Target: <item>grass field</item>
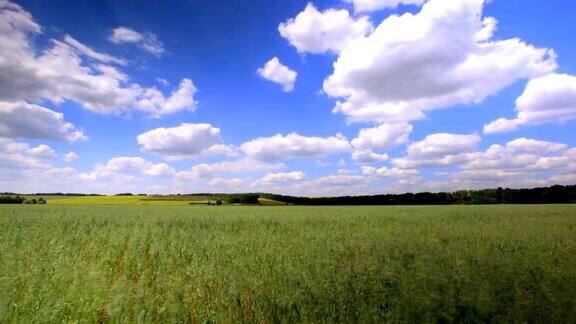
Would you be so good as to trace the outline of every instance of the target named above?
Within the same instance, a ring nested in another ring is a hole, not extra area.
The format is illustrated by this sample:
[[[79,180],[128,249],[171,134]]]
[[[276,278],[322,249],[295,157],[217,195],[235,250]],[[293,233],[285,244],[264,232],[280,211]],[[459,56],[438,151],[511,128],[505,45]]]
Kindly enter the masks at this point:
[[[564,205],[517,206],[329,207],[275,207],[103,206],[75,206],[50,204],[42,206],[14,205],[0,207],[0,322],[86,322],[109,321],[179,322],[214,321],[295,322],[576,322],[576,206]]]
[[[188,196],[176,198],[177,197],[171,199],[169,196],[164,196],[156,198],[155,196],[74,196],[73,197],[61,196],[52,197],[47,200],[49,204],[60,205],[188,205],[192,202],[200,204],[201,203],[206,204],[209,198],[204,196]],[[210,199],[214,201],[215,197]]]

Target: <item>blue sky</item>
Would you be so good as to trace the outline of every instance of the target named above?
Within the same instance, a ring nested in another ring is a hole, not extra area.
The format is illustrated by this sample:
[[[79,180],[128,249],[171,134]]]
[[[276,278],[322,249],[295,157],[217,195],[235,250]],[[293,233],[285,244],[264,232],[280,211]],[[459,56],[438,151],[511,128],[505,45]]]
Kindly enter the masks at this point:
[[[3,19],[0,47],[0,115],[0,191],[146,192],[264,191],[308,195],[363,194],[503,186],[518,187],[576,183],[576,81],[575,48],[570,35],[576,20],[572,13],[576,6],[568,1],[452,1],[434,0],[248,1],[0,1]],[[348,108],[333,111],[339,102]]]

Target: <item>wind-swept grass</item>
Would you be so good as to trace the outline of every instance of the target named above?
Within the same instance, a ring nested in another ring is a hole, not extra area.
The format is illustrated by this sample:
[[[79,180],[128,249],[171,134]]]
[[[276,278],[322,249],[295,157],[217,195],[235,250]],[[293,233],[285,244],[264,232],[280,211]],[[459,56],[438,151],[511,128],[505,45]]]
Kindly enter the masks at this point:
[[[0,322],[129,321],[163,322],[186,321],[220,321],[409,322],[463,321],[470,322],[576,322],[576,207],[568,205],[514,206],[350,207],[246,207],[122,206],[49,206],[0,206]]]

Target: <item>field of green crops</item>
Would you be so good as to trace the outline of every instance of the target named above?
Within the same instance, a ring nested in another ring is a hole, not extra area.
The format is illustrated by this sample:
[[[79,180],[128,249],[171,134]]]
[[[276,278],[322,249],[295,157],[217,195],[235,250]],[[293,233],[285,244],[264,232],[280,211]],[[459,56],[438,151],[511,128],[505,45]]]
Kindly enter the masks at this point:
[[[203,196],[186,196],[182,197],[170,196],[140,196],[134,195],[132,196],[64,196],[48,197],[47,201],[51,204],[56,205],[188,205],[192,202],[200,204],[206,204],[210,198],[213,202],[215,198],[211,198]]]
[[[53,205],[0,205],[0,322],[96,322],[100,321],[187,322],[209,321],[296,322],[576,322],[576,205],[505,206],[340,207],[184,206],[109,206]]]

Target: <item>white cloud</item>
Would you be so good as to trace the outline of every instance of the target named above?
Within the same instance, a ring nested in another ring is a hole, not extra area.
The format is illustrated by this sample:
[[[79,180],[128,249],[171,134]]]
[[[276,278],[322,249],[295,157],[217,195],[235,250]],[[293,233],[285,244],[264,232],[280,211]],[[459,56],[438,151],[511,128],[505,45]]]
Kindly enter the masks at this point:
[[[356,12],[370,12],[388,8],[395,8],[401,5],[421,5],[427,0],[345,0],[345,2],[352,3]]]
[[[134,110],[146,111],[155,117],[185,109],[195,110],[195,103],[193,96],[196,90],[190,79],[183,79],[179,88],[174,91],[171,96],[166,96],[155,88],[144,87],[135,83],[127,83],[128,77],[110,64],[124,64],[124,61],[104,53],[97,52],[67,35],[63,40],[52,39],[47,47],[38,53],[33,45],[33,36],[41,33],[41,28],[34,20],[30,14],[19,6],[3,0],[0,4],[0,76],[0,101],[11,102],[48,100],[58,105],[65,101],[72,101],[77,103],[83,108],[99,114],[126,114]]]
[[[442,166],[449,166],[459,164],[469,159],[468,153],[473,152],[481,139],[477,134],[464,135],[458,134],[438,133],[429,135],[421,141],[413,143],[408,146],[406,156],[399,158],[393,160],[394,165],[403,169],[411,169],[423,167]]]
[[[287,183],[301,180],[305,178],[304,172],[298,171],[291,171],[293,172],[277,173],[268,173],[255,184],[260,185],[266,185],[283,184]]]
[[[298,52],[322,53],[329,52],[338,53],[346,47],[348,43],[357,38],[365,35],[372,31],[372,24],[367,16],[356,18],[351,17],[347,10],[341,9],[330,9],[320,12],[316,8],[312,3],[308,3],[305,9],[294,18],[280,24],[278,30],[283,38],[288,40],[290,44],[296,48]]]
[[[248,158],[237,159],[239,160],[228,161],[224,161],[211,164],[203,163],[193,166],[189,171],[181,171],[176,174],[176,178],[181,180],[194,181],[204,179],[211,179],[223,174],[242,173],[260,173],[272,170],[284,168],[284,165],[280,163],[269,163],[258,161]]]
[[[142,41],[144,38],[142,34],[133,30],[129,28],[120,26],[114,29],[109,37],[109,40],[115,43],[136,43]]]
[[[262,67],[257,69],[257,73],[263,78],[278,84],[282,86],[283,90],[286,92],[291,92],[294,88],[294,84],[297,77],[297,73],[281,63],[277,57],[273,57]]]
[[[245,191],[245,189],[241,187],[245,184],[246,184],[246,180],[241,178],[232,178],[228,179],[221,178],[217,178],[210,180],[208,183],[210,186],[219,188],[221,190],[230,190],[233,192],[241,192]]]
[[[478,152],[470,155],[468,161],[462,167],[463,169],[478,170],[511,170],[517,172],[521,172],[529,170],[546,170],[555,167],[567,166],[572,159],[570,156],[562,154],[567,150],[568,146],[564,144],[524,138],[519,138],[508,142],[504,145],[492,145],[484,152]]]
[[[386,149],[406,143],[409,135],[413,129],[412,125],[406,123],[388,124],[384,123],[376,127],[361,129],[357,138],[354,138],[351,142],[354,147],[361,150],[370,149]]]
[[[352,159],[355,163],[362,164],[369,164],[381,161],[385,161],[389,158],[387,154],[380,154],[376,153],[371,150],[357,150],[352,153]]]
[[[383,167],[381,168],[377,168],[369,166],[362,166],[362,174],[368,176],[391,177],[419,177],[420,175],[419,171],[414,169],[403,169]]]
[[[331,175],[319,178],[312,181],[316,186],[323,187],[342,187],[355,186],[362,182],[366,180],[364,176],[358,175],[343,175]]]
[[[105,53],[100,53],[95,51],[89,47],[81,43],[69,35],[65,35],[64,42],[71,46],[82,54],[92,59],[105,63],[112,63],[121,65],[125,65],[128,63],[124,60]]]
[[[117,181],[120,179],[130,179],[137,176],[169,176],[174,174],[175,170],[165,163],[156,164],[139,157],[116,157],[111,159],[104,165],[100,164],[95,167],[93,171],[80,174],[80,177],[85,180],[94,181],[111,178]]]
[[[46,168],[51,164],[51,160],[56,156],[55,151],[50,146],[43,144],[33,147],[26,143],[17,142],[11,139],[0,138],[0,167],[7,167],[12,169],[25,168]]]
[[[157,76],[156,81],[159,83],[164,86],[168,86],[170,83],[169,81],[163,78],[158,77]]]
[[[510,119],[500,118],[491,123],[484,126],[484,133],[488,134],[512,131],[523,125],[533,125],[556,121],[562,122],[576,118],[576,77],[565,74],[551,74],[529,81],[523,93],[516,101],[516,109],[518,113],[516,119]]]
[[[141,33],[127,27],[119,26],[113,30],[111,34],[108,39],[116,44],[130,43],[134,43],[138,44],[141,48],[150,53],[158,57],[162,56],[165,51],[162,43],[160,42],[155,34],[149,32]]]
[[[171,159],[190,158],[215,154],[232,154],[233,148],[223,144],[220,134],[220,129],[216,128],[209,124],[197,124],[183,123],[179,126],[170,128],[158,128],[151,130],[139,135],[136,139],[141,146],[143,151],[154,152]]]
[[[63,155],[63,158],[65,162],[71,162],[78,159],[79,157],[80,156],[76,153],[71,151]]]
[[[318,137],[307,137],[292,133],[285,136],[280,134],[270,137],[261,137],[242,144],[241,149],[247,156],[257,160],[266,161],[274,161],[294,157],[311,157],[339,153],[348,151],[351,147],[347,139],[340,134],[326,138]]]
[[[42,106],[20,102],[13,103],[0,101],[0,137],[17,138],[46,139],[60,141],[69,141],[71,142],[89,139],[84,135],[82,130],[77,128],[72,124],[65,121],[62,113],[58,113]]]
[[[532,78],[547,74],[556,69],[555,53],[551,50],[536,48],[516,38],[498,41],[485,38],[492,35],[495,27],[495,19],[482,20],[483,0],[446,1],[442,0],[432,0],[424,4],[420,12],[416,14],[407,13],[401,16],[391,15],[382,22],[371,35],[354,40],[343,50],[334,64],[334,71],[324,82],[323,89],[330,97],[340,98],[333,111],[345,114],[350,121],[373,121],[377,122],[406,121],[422,118],[425,111],[462,104],[478,103],[520,79]]]

